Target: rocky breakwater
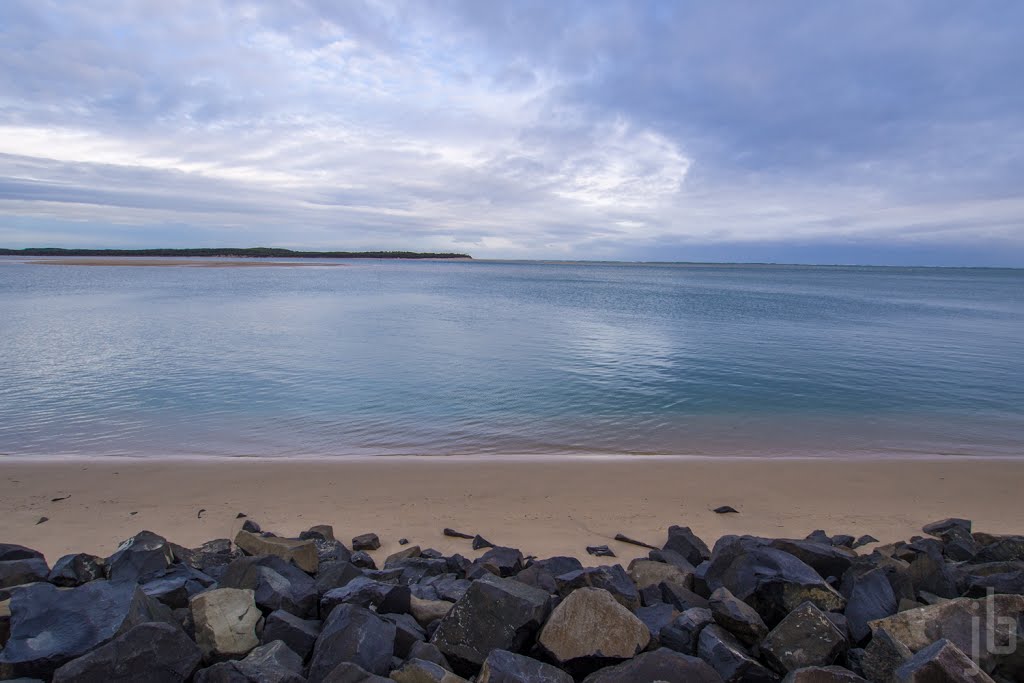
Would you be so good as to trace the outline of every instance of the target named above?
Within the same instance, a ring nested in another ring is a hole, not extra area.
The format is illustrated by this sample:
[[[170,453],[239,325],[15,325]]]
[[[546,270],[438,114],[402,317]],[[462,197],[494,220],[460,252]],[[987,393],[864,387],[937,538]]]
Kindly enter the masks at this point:
[[[925,535],[890,545],[860,544],[851,537],[815,532],[803,540],[726,535],[711,548],[687,527],[671,527],[664,545],[627,564],[584,567],[572,557],[530,558],[513,548],[495,546],[473,560],[410,544],[384,560],[370,556],[381,547],[378,537],[365,533],[346,546],[323,524],[289,540],[265,532],[250,520],[235,539],[218,539],[189,550],[145,530],[124,542],[112,556],[68,555],[49,566],[40,553],[19,545],[0,544],[0,678],[62,682],[335,683],[349,682],[480,683],[786,682],[790,683],[998,681],[1024,681],[1024,537],[974,533],[968,520],[948,519],[924,527]]]

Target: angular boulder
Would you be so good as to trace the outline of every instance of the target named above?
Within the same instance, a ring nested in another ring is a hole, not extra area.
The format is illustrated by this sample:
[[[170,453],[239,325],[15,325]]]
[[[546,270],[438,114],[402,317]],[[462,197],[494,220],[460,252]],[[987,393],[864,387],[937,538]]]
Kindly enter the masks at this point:
[[[754,645],[760,642],[768,635],[769,630],[757,612],[744,602],[735,597],[727,588],[722,587],[713,592],[708,601],[709,608],[716,623],[726,629],[744,643],[748,645]]]
[[[573,678],[567,673],[551,665],[526,656],[504,650],[496,649],[489,654],[482,667],[476,679],[476,683],[573,683]]]
[[[898,610],[898,601],[884,569],[874,569],[854,579],[854,583],[845,611],[851,636],[858,643],[865,640],[871,633],[869,622],[895,614]]]
[[[353,604],[368,608],[373,607],[379,612],[409,612],[411,597],[410,588],[376,580],[365,576],[361,576],[349,582],[345,586],[329,590],[320,598],[320,615],[325,619],[336,606],[344,604]]]
[[[240,529],[235,538],[235,544],[248,555],[255,556],[271,555],[278,557],[286,562],[292,562],[303,571],[312,574],[317,572],[319,565],[319,556],[315,542],[310,539],[303,540],[261,536]]]
[[[121,543],[116,552],[106,560],[108,575],[112,581],[126,580],[138,582],[165,572],[174,559],[172,550],[166,539],[150,531],[143,531]]]
[[[278,610],[284,610],[302,618],[316,617],[318,602],[317,582],[298,567],[275,555],[266,555],[258,557],[244,557],[236,559],[228,565],[219,583],[220,587],[253,590],[257,606],[266,614]]]
[[[15,544],[0,543],[0,562],[7,561],[25,559],[44,559],[44,555],[38,551],[21,545]]]
[[[352,549],[355,551],[367,551],[380,549],[381,545],[379,538],[376,533],[367,533],[357,536],[352,539]]]
[[[522,570],[524,561],[522,553],[518,549],[498,546],[490,549],[473,563],[491,573],[504,578],[514,576]]]
[[[446,669],[432,662],[417,659],[413,659],[406,662],[399,668],[391,672],[390,677],[396,683],[468,683],[465,679]]]
[[[394,650],[396,630],[394,625],[385,621],[368,609],[355,605],[345,604],[334,609],[324,623],[322,631],[316,642],[309,667],[308,676],[309,683],[321,683],[340,663],[347,662],[355,664],[373,675],[388,675]]]
[[[834,545],[830,542],[822,543],[806,540],[774,539],[769,542],[769,546],[790,554],[794,556],[815,570],[822,578],[835,577],[840,577],[846,572],[857,557],[856,553],[844,547]]]
[[[577,672],[588,672],[605,665],[633,657],[645,649],[650,641],[650,633],[645,624],[617,601],[608,591],[597,588],[581,588],[568,595],[553,611],[541,630],[537,642],[546,654],[567,668]]]
[[[23,676],[49,679],[57,668],[107,643],[141,623],[162,620],[158,605],[152,601],[133,582],[112,582],[103,580],[88,583],[76,588],[61,590],[48,583],[38,583],[16,590],[9,604],[11,614],[9,639],[0,655],[0,678]]]
[[[456,673],[468,676],[475,674],[491,651],[497,649],[518,652],[531,641],[550,611],[550,599],[546,592],[511,579],[503,579],[493,576],[487,576],[474,582],[466,593],[439,623],[430,640],[452,664]]]
[[[766,637],[759,648],[765,661],[777,672],[783,675],[798,669],[814,666],[827,666],[833,664],[846,651],[848,644],[846,638],[827,617],[827,616],[811,603],[804,603],[784,618]]]
[[[191,597],[211,587],[215,583],[214,579],[195,569],[186,565],[173,565],[162,574],[150,579],[141,585],[143,591],[148,596],[172,608],[182,608],[187,607]]]
[[[698,658],[686,655],[664,648],[660,648],[650,652],[643,653],[623,663],[598,670],[585,678],[583,683],[637,683],[641,682],[676,683],[722,683],[723,679],[710,665]]]
[[[300,618],[285,610],[276,610],[266,617],[261,639],[264,644],[279,640],[286,645],[302,659],[306,659],[312,651],[321,630],[322,622],[318,620],[309,620]]]
[[[60,587],[75,587],[91,581],[102,579],[105,575],[103,559],[89,554],[80,553],[61,556],[53,566],[47,578],[50,583]]]
[[[688,588],[692,586],[693,571],[687,572],[671,564],[642,559],[637,559],[629,564],[629,575],[639,591],[652,587],[657,587],[664,582],[668,582]]]
[[[189,605],[195,627],[196,640],[207,662],[243,656],[259,645],[255,629],[262,615],[255,602],[254,592],[247,589],[219,588],[194,596]]]
[[[941,639],[919,652],[911,659],[896,670],[894,680],[899,683],[993,683],[992,678],[982,671],[967,655],[948,640]]]
[[[913,654],[905,645],[891,635],[883,628],[876,628],[869,643],[865,649],[860,661],[864,674],[872,681],[888,682],[893,680],[894,672],[901,666],[912,658]]]
[[[454,603],[443,600],[433,600],[421,599],[411,595],[410,600],[410,612],[419,624],[425,626],[436,620],[444,618],[454,605]]]
[[[836,665],[824,667],[809,667],[790,672],[783,680],[783,683],[868,683],[868,681],[850,670]]]
[[[556,577],[559,595],[564,597],[579,588],[586,587],[599,588],[607,591],[613,595],[618,602],[631,611],[635,610],[641,606],[639,593],[635,585],[621,565],[589,567]]]
[[[515,578],[519,581],[544,590],[552,595],[558,591],[556,577],[583,569],[582,565],[578,559],[571,557],[558,556],[535,561],[517,574]]]
[[[200,649],[181,629],[162,622],[148,622],[136,626],[104,645],[60,667],[53,675],[53,683],[133,683],[140,680],[149,683],[182,683],[188,680],[199,665],[202,657]]]
[[[698,653],[700,658],[706,662],[728,683],[771,683],[780,678],[752,658],[739,641],[727,631],[718,625],[709,625],[703,629],[699,638]]]
[[[707,626],[716,623],[711,610],[706,608],[692,608],[683,612],[670,624],[662,628],[658,638],[662,646],[687,655],[696,655],[698,646],[700,632]]]
[[[50,570],[44,559],[30,558],[4,561],[0,561],[0,588],[5,588],[47,580]]]
[[[695,566],[710,558],[710,552],[707,545],[688,527],[674,526],[669,527],[668,538],[662,549],[673,551],[680,554],[691,564]]]

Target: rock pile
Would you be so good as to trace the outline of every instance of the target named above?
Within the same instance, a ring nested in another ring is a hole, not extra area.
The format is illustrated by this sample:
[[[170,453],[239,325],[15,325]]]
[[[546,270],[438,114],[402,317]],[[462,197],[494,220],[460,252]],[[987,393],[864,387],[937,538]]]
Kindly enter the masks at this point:
[[[408,544],[378,565],[368,552],[381,548],[376,534],[361,534],[348,548],[323,524],[293,539],[274,536],[250,521],[234,540],[218,539],[188,550],[146,530],[127,540],[108,559],[79,554],[59,558],[51,568],[40,553],[22,546],[0,543],[0,678],[70,682],[352,683],[512,683],[773,682],[1008,682],[1024,680],[1024,537],[973,532],[970,520],[948,519],[925,526],[926,536],[868,549],[872,541],[816,532],[801,540],[726,535],[710,548],[689,527],[671,526],[664,546],[628,564],[585,567],[574,557],[535,559],[509,547],[495,546],[474,560]],[[446,529],[444,535],[471,541],[477,537]]]

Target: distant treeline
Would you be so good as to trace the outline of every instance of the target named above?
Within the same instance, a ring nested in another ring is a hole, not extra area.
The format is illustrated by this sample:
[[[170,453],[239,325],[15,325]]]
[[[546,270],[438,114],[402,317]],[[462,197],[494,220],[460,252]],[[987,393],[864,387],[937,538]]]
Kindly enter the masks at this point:
[[[428,253],[401,251],[349,252],[339,251],[296,251],[280,248],[199,248],[177,249],[72,249],[50,248],[28,248],[18,250],[0,249],[0,255],[61,257],[68,256],[129,257],[235,257],[258,258],[339,258],[352,259],[363,258],[386,259],[470,259],[470,255],[454,253]]]

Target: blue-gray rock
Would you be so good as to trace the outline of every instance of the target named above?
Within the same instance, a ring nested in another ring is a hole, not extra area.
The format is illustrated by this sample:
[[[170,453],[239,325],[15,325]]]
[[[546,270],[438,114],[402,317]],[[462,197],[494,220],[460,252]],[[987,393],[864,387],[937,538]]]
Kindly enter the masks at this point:
[[[321,683],[341,662],[353,662],[372,674],[386,675],[390,668],[395,642],[396,630],[394,625],[387,622],[366,608],[350,604],[343,604],[333,610],[324,623],[315,645],[308,675],[310,683]]]
[[[635,683],[644,682],[675,683],[723,683],[722,677],[709,664],[698,658],[679,653],[666,648],[661,648],[651,652],[643,653],[624,663],[598,670],[585,678],[583,683]]]
[[[558,591],[556,577],[583,569],[582,565],[578,559],[571,557],[557,556],[551,558],[535,561],[516,575],[517,580],[553,594]]]
[[[638,589],[620,564],[607,566],[589,567],[556,577],[559,595],[565,597],[575,590],[585,587],[600,588],[606,590],[613,595],[617,601],[632,612],[641,606]]]
[[[243,659],[218,663],[197,673],[195,679],[195,683],[305,683],[305,679],[302,675],[302,658],[280,641],[273,641],[254,649]]]
[[[697,655],[700,632],[707,626],[715,623],[711,610],[706,608],[692,608],[683,612],[670,624],[662,628],[659,636],[659,640],[662,646],[687,655]]]
[[[377,568],[375,563],[371,556],[366,551],[358,551],[351,554],[348,561],[357,567],[363,569],[373,570]]]
[[[402,659],[409,658],[410,651],[414,644],[426,641],[426,631],[411,614],[386,613],[381,615],[384,620],[395,625],[396,631],[394,655]]]
[[[967,655],[948,640],[942,639],[921,650],[895,671],[894,679],[895,683],[993,683],[992,679],[975,664]]]
[[[215,585],[213,578],[187,565],[174,565],[161,575],[145,582],[141,586],[146,595],[172,608],[182,608],[187,607],[190,598]]]
[[[744,643],[748,645],[756,645],[768,634],[769,630],[756,610],[737,598],[724,586],[714,591],[708,601],[709,608],[716,623],[726,629]]]
[[[112,582],[103,580],[91,582],[76,588],[61,590],[49,583],[37,583],[18,590],[10,601],[11,623],[10,637],[0,656],[0,677],[31,676],[49,679],[57,668],[107,643],[141,623],[164,620],[160,606],[148,598],[137,585],[131,582]]]
[[[61,556],[53,566],[47,578],[50,583],[60,587],[75,587],[86,583],[104,578],[105,573],[103,559],[89,554],[80,553]]]
[[[411,592],[408,586],[401,586],[376,580],[365,576],[359,576],[341,587],[329,590],[320,599],[320,614],[324,619],[339,605],[352,604],[364,607],[375,607],[378,612],[408,612]]]
[[[727,631],[718,625],[709,625],[703,629],[699,637],[698,652],[700,658],[706,662],[728,683],[772,683],[779,680],[778,676],[751,657],[738,640]]]
[[[174,559],[172,550],[166,539],[150,531],[142,531],[122,543],[116,552],[106,560],[108,575],[112,581],[126,580],[140,582],[163,573],[170,565]]]
[[[354,579],[363,576],[363,570],[348,561],[338,561],[321,562],[315,581],[317,592],[321,595],[334,588],[342,587]]]
[[[706,544],[688,527],[674,526],[669,527],[668,538],[662,549],[676,552],[683,556],[691,565],[696,566],[710,557],[710,552]]]
[[[452,664],[456,673],[466,676],[475,674],[491,651],[497,649],[518,652],[530,642],[550,611],[550,599],[546,592],[514,580],[489,576],[476,581],[440,622],[431,640]]]
[[[278,610],[284,610],[303,618],[315,617],[317,613],[318,597],[316,582],[309,575],[291,563],[272,555],[253,557],[241,557],[230,563],[219,583],[220,587],[229,588],[249,589],[254,591],[257,606],[266,614]]]
[[[513,576],[520,572],[523,567],[524,558],[521,552],[517,549],[505,547],[493,547],[476,560],[474,564],[498,576],[505,578]]]
[[[38,551],[21,545],[15,544],[0,543],[0,562],[6,561],[28,559],[44,559],[44,555]]]
[[[261,640],[265,645],[274,641],[281,641],[304,660],[309,656],[320,633],[322,624],[321,620],[303,619],[285,610],[276,610],[266,617]]]
[[[381,544],[378,536],[374,533],[366,533],[361,535],[357,536],[352,539],[352,549],[356,551],[361,551],[376,550],[380,548]]]
[[[574,683],[571,675],[549,664],[544,663],[526,656],[500,649],[496,649],[489,654],[483,664],[479,674],[476,679],[477,683]]]
[[[783,683],[868,683],[868,681],[854,672],[840,666],[832,665],[825,667],[808,667],[790,672],[783,680]]]
[[[28,558],[14,560],[0,561],[0,588],[4,588],[42,581],[46,581],[50,571],[44,559]]]
[[[857,577],[850,595],[845,612],[851,636],[855,642],[860,643],[872,633],[868,622],[895,614],[898,609],[898,602],[884,569],[875,569]]]
[[[788,615],[764,639],[759,648],[763,658],[775,671],[783,675],[795,670],[811,666],[827,666],[833,664],[847,649],[848,643],[845,637],[828,618],[825,614],[811,603],[804,603]]]
[[[835,577],[841,577],[850,567],[858,555],[848,548],[835,546],[831,541],[821,543],[808,540],[773,539],[768,542],[769,546],[790,554],[814,569],[822,578]]]
[[[708,599],[681,585],[673,582],[664,582],[659,585],[659,589],[662,601],[672,605],[681,612],[695,607],[708,608]]]
[[[138,625],[104,645],[60,667],[55,673],[53,679],[54,683],[133,683],[140,680],[149,683],[180,683],[189,680],[201,661],[201,650],[181,629],[162,622],[150,622]]]
[[[408,659],[419,659],[432,662],[448,670],[453,670],[448,660],[434,644],[427,642],[416,642],[412,644],[406,657]]]
[[[647,627],[651,635],[651,647],[658,647],[660,643],[660,634],[662,629],[670,625],[680,614],[673,606],[665,603],[661,603],[653,605],[640,607],[635,612],[636,617],[640,619]]]

